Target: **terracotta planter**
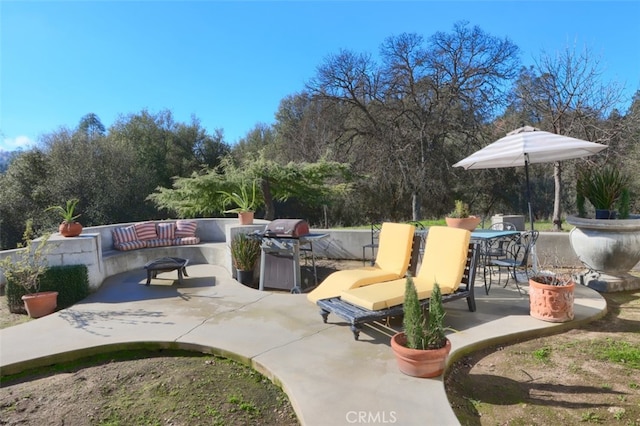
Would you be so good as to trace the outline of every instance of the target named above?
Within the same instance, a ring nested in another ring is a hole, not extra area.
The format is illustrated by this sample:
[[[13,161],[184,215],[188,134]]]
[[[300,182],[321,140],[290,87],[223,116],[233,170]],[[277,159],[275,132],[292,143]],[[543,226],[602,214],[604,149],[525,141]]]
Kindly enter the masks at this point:
[[[446,365],[446,360],[451,349],[451,342],[447,339],[445,347],[440,349],[428,350],[421,350],[411,349],[406,347],[406,337],[403,331],[394,335],[391,340],[391,346],[395,354],[399,370],[403,373],[410,376],[424,378],[439,377],[443,372]]]
[[[59,227],[59,233],[65,237],[75,237],[81,234],[83,228],[81,224],[77,222],[70,223],[62,222]]]
[[[455,218],[445,217],[446,222],[447,226],[457,228],[465,229],[471,231],[475,230],[481,221],[481,217],[470,216],[466,218]]]
[[[26,311],[31,318],[39,318],[50,314],[54,312],[57,306],[57,300],[58,292],[52,291],[47,292],[41,292],[22,296]]]
[[[530,316],[544,321],[557,323],[570,321],[574,319],[574,294],[575,284],[573,281],[567,285],[559,286],[549,285],[529,279]]]
[[[239,221],[240,225],[252,225],[254,220],[254,212],[250,211],[251,212],[240,212],[238,213]]]

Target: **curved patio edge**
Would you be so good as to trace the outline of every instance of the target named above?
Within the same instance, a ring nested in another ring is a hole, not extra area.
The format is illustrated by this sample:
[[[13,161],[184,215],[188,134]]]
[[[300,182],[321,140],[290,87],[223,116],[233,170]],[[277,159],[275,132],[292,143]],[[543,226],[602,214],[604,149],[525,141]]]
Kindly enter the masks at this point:
[[[126,348],[177,348],[222,355],[251,366],[281,386],[288,395],[301,423],[305,425],[348,424],[363,418],[370,424],[396,423],[401,424],[423,423],[426,418],[438,419],[440,425],[459,425],[449,404],[442,379],[416,379],[399,373],[389,346],[389,338],[398,326],[373,325],[364,329],[358,342],[354,340],[348,326],[334,317],[324,324],[317,308],[308,302],[305,295],[261,292],[245,287],[233,280],[224,268],[212,265],[189,266],[189,277],[182,286],[154,282],[149,288],[143,285],[146,279],[145,271],[132,271],[108,278],[98,291],[77,305],[43,318],[1,330],[0,367],[3,376],[34,367],[62,362],[94,354]],[[606,313],[606,302],[598,293],[586,287],[580,287],[576,289],[574,322],[560,324],[545,323],[528,316],[528,299],[519,296],[517,290],[495,288],[488,297],[482,290],[477,292],[477,312],[469,312],[464,299],[446,304],[446,324],[458,331],[449,335],[453,345],[449,365],[466,354],[491,345],[565,331],[601,317]],[[173,282],[171,272],[164,279]]]

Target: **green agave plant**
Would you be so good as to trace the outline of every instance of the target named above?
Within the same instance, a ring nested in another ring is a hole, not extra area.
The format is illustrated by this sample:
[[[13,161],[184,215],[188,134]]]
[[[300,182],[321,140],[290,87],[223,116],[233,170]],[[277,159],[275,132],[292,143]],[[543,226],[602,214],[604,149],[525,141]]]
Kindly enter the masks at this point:
[[[250,186],[244,182],[240,183],[238,191],[218,191],[223,197],[222,201],[223,209],[230,205],[235,205],[235,208],[224,210],[223,213],[237,213],[255,211],[257,207],[259,207],[261,203],[258,193],[257,186],[257,181],[254,179]]]
[[[615,210],[616,204],[621,198],[628,197],[628,191],[629,177],[621,173],[619,169],[610,165],[599,167],[593,167],[580,172],[576,183],[577,203],[580,216],[585,216],[584,200],[588,200],[596,210]]]
[[[60,214],[62,218],[64,223],[73,223],[81,214],[74,215],[75,209],[79,201],[79,200],[74,198],[66,201],[66,206],[59,205],[55,206],[48,207],[45,211],[55,211]]]

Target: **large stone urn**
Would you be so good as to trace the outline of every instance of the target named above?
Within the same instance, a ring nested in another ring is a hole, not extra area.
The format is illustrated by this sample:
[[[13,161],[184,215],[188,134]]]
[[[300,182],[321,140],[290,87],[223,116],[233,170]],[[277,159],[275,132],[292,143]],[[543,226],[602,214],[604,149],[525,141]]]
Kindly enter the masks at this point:
[[[640,260],[640,217],[636,216],[630,219],[592,219],[570,216],[565,220],[575,227],[570,233],[570,242],[574,251],[579,259],[589,270],[582,275],[583,283],[598,291],[607,292],[640,289],[640,278],[629,273]]]

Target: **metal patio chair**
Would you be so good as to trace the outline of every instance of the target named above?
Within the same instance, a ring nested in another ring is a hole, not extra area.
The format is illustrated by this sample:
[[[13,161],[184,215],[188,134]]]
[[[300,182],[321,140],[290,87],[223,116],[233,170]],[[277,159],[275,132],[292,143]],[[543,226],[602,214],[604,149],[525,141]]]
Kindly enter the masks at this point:
[[[505,250],[505,256],[498,258],[486,258],[485,265],[488,270],[489,283],[487,291],[490,289],[493,278],[493,270],[495,269],[497,273],[498,286],[500,285],[501,277],[501,270],[506,269],[508,274],[503,287],[506,287],[511,276],[514,278],[519,294],[522,294],[522,290],[518,282],[517,275],[518,272],[524,272],[528,280],[532,273],[533,269],[530,264],[529,259],[531,253],[539,235],[539,231],[527,231],[522,233],[509,243]]]
[[[366,250],[369,249],[371,250],[371,256],[370,263],[372,267],[375,262],[375,255],[377,250],[379,246],[379,242],[380,232],[382,227],[382,223],[371,223],[371,242],[362,246],[363,254],[362,258],[363,260],[363,264],[367,263],[366,262]]]

